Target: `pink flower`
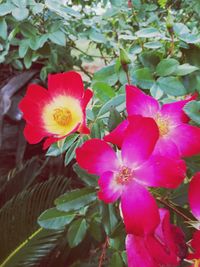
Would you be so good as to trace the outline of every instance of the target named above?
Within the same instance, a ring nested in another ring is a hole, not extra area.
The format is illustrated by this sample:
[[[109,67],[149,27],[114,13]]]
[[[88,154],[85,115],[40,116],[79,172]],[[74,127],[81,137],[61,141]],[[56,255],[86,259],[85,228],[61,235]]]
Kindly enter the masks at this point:
[[[146,235],[145,236],[127,235],[126,242],[126,246],[128,262],[128,267],[136,267],[140,266],[145,267],[171,267],[180,266],[180,262],[182,258],[184,258],[186,251],[186,245],[184,239],[184,235],[182,231],[177,227],[171,224],[170,223],[170,217],[169,212],[165,209],[159,209],[160,219],[160,223],[152,234]]]
[[[154,119],[158,126],[159,130],[159,138],[155,150],[156,151],[162,154],[173,156],[191,156],[200,153],[200,128],[188,124],[189,119],[183,110],[184,105],[190,101],[192,97],[186,100],[179,101],[167,104],[165,104],[161,107],[157,100],[146,94],[136,87],[131,85],[126,85],[126,103],[128,116],[133,115],[141,115],[145,117],[150,117]],[[123,141],[124,131],[128,125],[128,121],[124,121],[115,129],[111,133],[104,137],[104,140],[115,144],[121,147],[122,141]]]
[[[155,122],[152,118],[145,118],[141,116],[131,116],[130,121],[122,146],[121,153],[116,152],[104,141],[97,139],[93,139],[85,142],[81,147],[76,149],[76,158],[79,165],[90,173],[95,174],[100,176],[99,183],[100,189],[99,198],[107,203],[114,202],[121,196],[121,207],[127,232],[139,235],[152,232],[159,223],[159,219],[158,208],[154,199],[145,186],[160,186],[170,188],[175,188],[181,183],[185,176],[185,162],[179,159],[175,160],[169,159],[162,156],[155,155],[151,156],[159,136],[158,128]]]
[[[26,121],[24,132],[25,137],[30,144],[35,144],[39,142],[44,138],[47,138],[44,143],[44,150],[53,143],[64,138],[69,134],[77,131],[83,133],[89,133],[89,130],[86,125],[86,119],[85,110],[87,105],[93,94],[91,90],[84,90],[83,82],[80,75],[73,71],[68,71],[70,72],[48,75],[48,90],[36,84],[29,85],[27,92],[25,96],[20,103],[19,107],[23,113],[23,116]]]
[[[190,207],[194,216],[200,221],[200,172],[197,172],[193,177],[190,183],[188,193]],[[194,232],[193,237],[190,243],[191,246],[193,250],[193,252],[189,254],[187,258],[188,260],[192,260],[194,261],[194,265],[191,265],[195,267],[200,267],[200,228],[199,230]]]

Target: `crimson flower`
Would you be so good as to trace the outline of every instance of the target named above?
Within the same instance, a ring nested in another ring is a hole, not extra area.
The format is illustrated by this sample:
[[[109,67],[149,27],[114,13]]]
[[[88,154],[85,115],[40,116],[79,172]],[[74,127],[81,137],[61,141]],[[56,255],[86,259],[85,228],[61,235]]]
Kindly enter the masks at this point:
[[[192,96],[188,99],[166,104],[165,103],[162,107],[158,104],[160,103],[152,97],[144,93],[139,89],[132,85],[126,85],[126,104],[128,116],[133,115],[141,115],[145,117],[150,117],[154,119],[158,126],[159,130],[159,138],[155,150],[162,154],[173,156],[191,156],[200,153],[200,128],[188,124],[189,120],[188,116],[184,113],[183,109],[184,105],[193,99]],[[118,145],[120,148],[121,146],[124,134],[124,131],[127,127],[128,123],[127,119],[119,125],[111,133],[104,137],[104,140],[112,143]]]
[[[197,172],[193,177],[190,183],[188,193],[190,207],[194,216],[200,221],[200,172]],[[194,261],[194,265],[191,266],[196,267],[200,267],[200,229],[196,231],[195,231],[193,235],[193,237],[190,243],[191,246],[193,250],[193,252],[189,254],[187,258],[188,260],[192,260]]]
[[[184,235],[180,228],[170,224],[170,218],[169,211],[165,209],[159,209],[160,220],[159,224],[153,233],[148,235],[143,236],[139,236],[128,234],[126,240],[126,247],[128,262],[128,267],[136,267],[140,266],[145,267],[171,267],[180,266],[180,261],[184,258],[186,251],[186,245],[184,239]]]
[[[48,90],[36,84],[29,85],[26,95],[20,102],[19,107],[23,113],[23,116],[26,121],[24,132],[25,137],[29,143],[34,144],[40,142],[43,138],[47,137],[43,146],[45,149],[53,143],[65,137],[71,133],[78,131],[81,133],[89,133],[89,130],[86,125],[86,119],[85,110],[87,105],[93,94],[91,90],[84,90],[83,82],[80,75],[74,71],[70,71],[65,73],[53,74],[48,76]]]
[[[127,232],[139,235],[146,233],[152,232],[159,223],[159,217],[158,208],[154,199],[145,187],[149,186],[175,188],[181,183],[185,176],[185,172],[186,168],[183,160],[177,159],[176,160],[164,157],[160,155],[152,155],[154,148],[159,136],[159,131],[155,121],[151,118],[145,118],[137,115],[131,117],[122,146],[121,151],[116,153],[105,141],[97,139],[92,139],[87,141],[80,147],[76,151],[76,158],[79,165],[90,173],[95,174],[100,176],[99,183],[100,189],[99,198],[107,203],[115,202],[121,196],[121,207]]]

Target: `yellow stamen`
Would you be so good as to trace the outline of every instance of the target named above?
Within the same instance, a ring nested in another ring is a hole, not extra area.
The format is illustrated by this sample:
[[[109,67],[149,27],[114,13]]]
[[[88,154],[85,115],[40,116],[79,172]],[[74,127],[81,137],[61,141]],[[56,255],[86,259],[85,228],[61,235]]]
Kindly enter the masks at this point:
[[[56,108],[55,110],[54,108],[53,119],[61,126],[65,126],[70,123],[72,119],[72,115],[70,111],[66,108]]]
[[[132,177],[132,172],[130,168],[123,166],[119,169],[119,170],[118,174],[116,176],[116,180],[117,184],[126,185],[132,180],[133,176]]]
[[[168,119],[162,117],[158,114],[155,118],[156,121],[159,129],[160,136],[162,136],[166,135],[169,131],[169,123]]]
[[[200,259],[195,259],[194,262],[194,267],[200,267]]]

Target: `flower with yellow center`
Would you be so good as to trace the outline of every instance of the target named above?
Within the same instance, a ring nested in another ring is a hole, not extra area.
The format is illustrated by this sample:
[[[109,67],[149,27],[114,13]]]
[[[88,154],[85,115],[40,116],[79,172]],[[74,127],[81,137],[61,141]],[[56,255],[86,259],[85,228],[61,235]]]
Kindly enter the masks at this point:
[[[160,136],[162,136],[162,137],[168,134],[170,129],[169,128],[170,124],[169,126],[169,121],[168,119],[164,117],[159,114],[158,113],[155,117],[155,120],[158,126],[159,130]]]
[[[48,80],[48,90],[38,85],[33,84],[29,85],[27,92],[25,96],[20,103],[19,107],[23,113],[23,116],[27,123],[24,132],[25,137],[29,143],[34,144],[40,142],[45,136],[47,138],[44,143],[44,150],[53,143],[64,138],[69,134],[77,131],[81,133],[89,133],[89,130],[86,125],[86,121],[85,110],[87,105],[93,94],[90,89],[84,90],[83,82],[80,75],[73,71],[69,72],[49,75]]]

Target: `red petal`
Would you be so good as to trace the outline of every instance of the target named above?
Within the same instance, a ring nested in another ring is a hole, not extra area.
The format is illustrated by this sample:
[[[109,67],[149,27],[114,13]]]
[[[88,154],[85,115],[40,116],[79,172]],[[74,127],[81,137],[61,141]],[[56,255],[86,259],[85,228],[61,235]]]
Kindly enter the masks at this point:
[[[125,225],[127,233],[138,235],[148,234],[153,232],[159,223],[160,219],[159,216],[158,207],[155,200],[149,192],[142,186],[135,182],[128,185],[126,190],[122,193],[121,202],[121,206]]]
[[[176,159],[162,156],[158,155],[152,155],[149,160],[142,165],[141,165],[139,169],[135,170],[135,176],[137,180],[142,182],[143,183],[148,186],[158,187],[171,188],[177,188],[183,181],[186,175],[186,165],[184,161],[180,159]]]
[[[114,177],[114,173],[112,172],[106,172],[104,173],[103,173],[98,181],[99,187],[100,185],[100,190],[98,194],[99,198],[100,199],[107,203],[110,203],[115,201],[120,197],[121,193],[120,187],[119,186],[115,186],[113,182]]]
[[[189,188],[188,194],[190,206],[193,214],[199,221],[200,219],[200,171],[193,176],[193,177],[190,183]]]
[[[153,98],[154,97],[149,96],[144,93],[139,89],[136,87],[132,85],[127,85],[126,88],[126,102],[128,115],[141,115],[147,117],[152,117],[160,110],[158,101]]]
[[[195,155],[200,153],[200,128],[190,125],[184,123],[182,124],[170,131],[169,135],[167,138],[175,143],[179,151],[180,155],[181,156],[186,157]]]
[[[177,123],[184,122],[188,122],[190,120],[188,116],[184,113],[183,108],[191,99],[189,99],[187,100],[177,101],[172,103],[164,104],[161,109],[161,114],[165,116],[169,116],[174,119]]]
[[[160,265],[156,263],[152,257],[151,256],[146,246],[144,237],[142,237],[134,235],[129,234],[126,238],[126,246],[128,265],[130,267],[160,267]]]
[[[157,125],[153,119],[151,118],[143,118],[145,117],[134,115],[136,116],[133,116],[129,117],[129,125],[126,131],[125,137],[122,146],[122,157],[124,165],[125,165],[131,168],[131,169],[141,164],[149,158],[154,149],[156,143],[159,137],[159,131]]]
[[[86,141],[82,146],[76,149],[76,158],[79,165],[90,173],[100,175],[108,171],[116,171],[119,165],[118,160],[114,151],[107,143],[101,140],[97,139],[92,139],[87,141]]]
[[[82,98],[84,93],[84,89],[83,82],[81,77],[78,73],[73,71],[69,71],[69,72],[54,74],[50,74],[48,77],[48,88],[49,92],[52,96],[63,95],[71,96],[75,98],[81,99]]]
[[[114,130],[105,136],[104,135],[104,140],[107,142],[109,142],[116,145],[120,148],[121,148],[125,133],[126,130],[129,123],[128,124],[128,120],[125,120],[119,124]]]
[[[29,124],[26,124],[25,128],[24,129],[24,135],[27,141],[31,144],[35,144],[41,141],[47,134],[47,133],[43,131],[44,130],[38,127],[35,127]]]

